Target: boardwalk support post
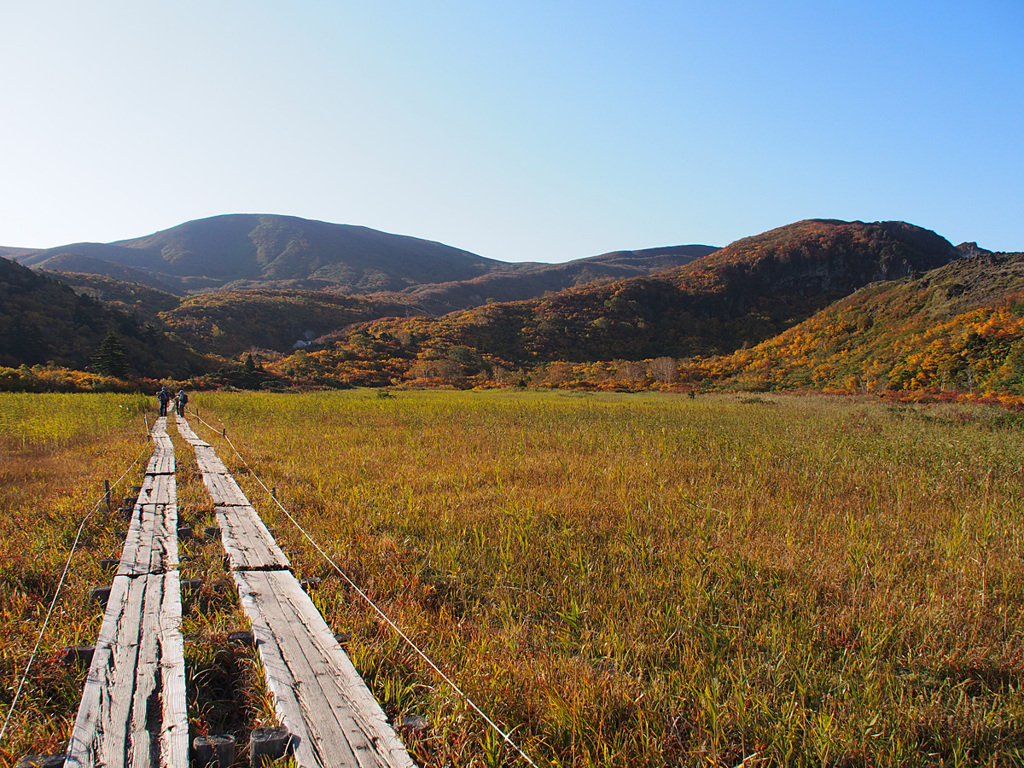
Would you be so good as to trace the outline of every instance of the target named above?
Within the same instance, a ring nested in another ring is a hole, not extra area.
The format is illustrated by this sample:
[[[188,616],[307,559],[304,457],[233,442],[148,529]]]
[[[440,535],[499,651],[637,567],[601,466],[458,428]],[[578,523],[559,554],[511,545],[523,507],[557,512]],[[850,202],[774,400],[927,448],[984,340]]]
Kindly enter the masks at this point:
[[[250,743],[250,763],[253,768],[263,768],[264,763],[282,758],[290,751],[292,744],[292,737],[288,729],[282,726],[273,728],[255,729],[251,732]]]
[[[194,756],[193,765],[197,768],[229,768],[234,762],[236,740],[233,735],[223,735],[197,736],[193,741],[193,752]]]
[[[96,646],[88,645],[64,647],[63,661],[66,666],[72,666],[90,667]]]
[[[108,479],[104,479],[104,499],[109,513],[112,509],[112,503],[110,491],[110,483]]]

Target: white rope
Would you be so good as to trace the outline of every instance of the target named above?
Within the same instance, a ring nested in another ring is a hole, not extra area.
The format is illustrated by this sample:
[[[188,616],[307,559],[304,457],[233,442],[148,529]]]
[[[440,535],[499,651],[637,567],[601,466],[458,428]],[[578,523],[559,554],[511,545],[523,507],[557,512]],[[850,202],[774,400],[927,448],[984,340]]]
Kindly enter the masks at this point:
[[[81,522],[53,597],[26,667],[3,725],[0,729],[0,742],[1,744],[15,710],[36,657],[43,637],[68,573],[72,559],[87,521],[96,513],[103,501],[109,498],[107,490],[100,497],[93,508]],[[134,468],[149,449],[148,445],[136,458],[129,467],[115,483],[110,486],[111,491],[117,487]]]
[[[510,735],[500,727],[444,672],[427,655],[330,557],[281,503],[239,452],[224,429],[220,434],[228,443],[239,459],[274,502],[310,543],[333,568],[356,592],[435,672],[447,684],[513,749],[530,765],[538,768],[536,764],[517,743],[512,740]],[[196,409],[192,409],[197,419],[214,432],[219,431],[200,417]]]

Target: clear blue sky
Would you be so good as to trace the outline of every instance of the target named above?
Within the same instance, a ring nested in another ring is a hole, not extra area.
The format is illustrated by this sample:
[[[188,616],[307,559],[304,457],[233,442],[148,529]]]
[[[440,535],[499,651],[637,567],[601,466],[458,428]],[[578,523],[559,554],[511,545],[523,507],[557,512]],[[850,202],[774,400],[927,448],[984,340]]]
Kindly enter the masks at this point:
[[[1024,250],[1024,1],[669,1],[307,0],[178,0],[174,2],[27,0],[0,4],[3,67],[0,88],[0,245],[34,247],[138,237],[195,218],[234,212],[282,213],[418,236],[504,260],[560,261],[614,250],[686,243],[721,244],[804,218],[901,219],[995,250]]]

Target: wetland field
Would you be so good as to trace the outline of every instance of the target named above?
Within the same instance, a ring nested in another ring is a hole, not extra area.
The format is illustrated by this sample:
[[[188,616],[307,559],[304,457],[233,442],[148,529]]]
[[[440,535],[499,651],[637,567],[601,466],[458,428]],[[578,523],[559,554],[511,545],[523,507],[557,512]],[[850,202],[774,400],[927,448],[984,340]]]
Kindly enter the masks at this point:
[[[194,393],[188,421],[228,465],[302,577],[321,577],[313,598],[391,720],[424,718],[401,734],[417,764],[438,767],[524,764],[335,571],[279,509],[258,476],[340,569],[541,766],[1024,766],[1024,415],[981,405],[895,405],[870,397],[618,394],[506,391],[348,391],[305,394]],[[139,483],[151,450],[146,437],[157,402],[134,394],[57,395],[0,393],[0,717],[5,719],[81,523],[90,514],[0,752],[0,764],[13,764],[21,754],[64,751],[86,671],[65,658],[64,647],[94,643],[102,610],[88,599],[91,587],[111,581],[99,560],[118,556],[125,518],[101,502],[104,482],[125,475],[114,496]],[[252,649],[231,643],[226,634],[246,627],[215,539],[182,541],[182,575],[204,579],[185,599],[184,626],[191,734],[246,732],[274,718]],[[190,450],[169,423],[177,458],[179,515],[198,532],[216,522]]]

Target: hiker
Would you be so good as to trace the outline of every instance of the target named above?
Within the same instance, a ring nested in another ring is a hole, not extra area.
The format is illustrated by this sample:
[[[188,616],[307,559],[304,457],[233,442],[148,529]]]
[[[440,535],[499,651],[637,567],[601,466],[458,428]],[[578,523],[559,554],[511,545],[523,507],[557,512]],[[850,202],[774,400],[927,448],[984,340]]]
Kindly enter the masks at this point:
[[[160,407],[160,411],[159,415],[162,417],[166,417],[168,404],[171,398],[170,394],[165,386],[157,392],[157,396]]]
[[[180,389],[176,397],[176,411],[178,416],[184,417],[185,413],[185,407],[188,401],[188,394],[182,389]]]

